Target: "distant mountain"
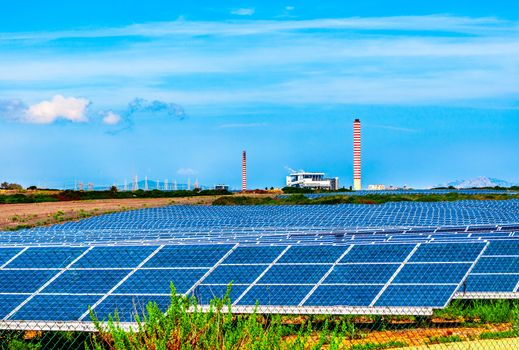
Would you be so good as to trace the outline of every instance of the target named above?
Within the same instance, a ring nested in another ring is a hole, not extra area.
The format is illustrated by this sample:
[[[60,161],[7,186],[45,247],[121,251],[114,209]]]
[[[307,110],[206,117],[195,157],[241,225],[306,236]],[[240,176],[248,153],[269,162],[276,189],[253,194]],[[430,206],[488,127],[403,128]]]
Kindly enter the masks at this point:
[[[441,185],[443,187],[447,187],[452,186],[456,188],[472,188],[493,187],[497,187],[495,186],[504,187],[510,187],[516,185],[507,181],[493,178],[483,177],[484,176],[473,179],[467,180],[460,180],[454,181]]]

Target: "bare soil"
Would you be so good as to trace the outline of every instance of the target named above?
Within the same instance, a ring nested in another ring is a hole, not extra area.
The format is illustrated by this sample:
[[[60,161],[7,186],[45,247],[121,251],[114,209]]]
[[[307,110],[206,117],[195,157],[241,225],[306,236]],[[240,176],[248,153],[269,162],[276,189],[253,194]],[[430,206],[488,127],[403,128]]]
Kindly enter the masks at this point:
[[[26,204],[4,204],[0,205],[0,230],[20,228],[26,226],[40,226],[54,224],[60,222],[75,220],[95,215],[99,215],[116,211],[122,211],[142,208],[145,207],[157,207],[176,204],[210,204],[215,199],[212,195],[205,197],[169,198],[133,199],[117,199],[61,202],[30,203]]]
[[[77,220],[95,215],[99,215],[119,211],[138,209],[146,207],[158,207],[170,205],[211,205],[213,201],[222,196],[195,196],[193,197],[169,198],[145,198],[113,199],[70,201],[17,204],[0,204],[0,230],[6,230],[19,228],[50,225],[61,222]],[[257,197],[272,196],[272,194],[262,194],[248,193],[239,195]]]

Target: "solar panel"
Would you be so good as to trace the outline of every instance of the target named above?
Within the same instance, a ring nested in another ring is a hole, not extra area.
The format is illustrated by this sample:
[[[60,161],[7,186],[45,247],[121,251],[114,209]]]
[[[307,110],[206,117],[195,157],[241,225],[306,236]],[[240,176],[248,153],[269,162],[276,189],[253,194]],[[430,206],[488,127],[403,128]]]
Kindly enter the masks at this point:
[[[142,314],[148,301],[157,302],[163,310],[169,303],[171,282],[179,293],[195,296],[202,305],[207,305],[214,296],[222,297],[232,281],[231,298],[239,312],[252,312],[256,304],[267,307],[262,312],[301,313],[400,313],[404,309],[410,313],[428,312],[445,306],[454,297],[517,297],[519,284],[519,236],[501,229],[519,223],[519,200],[490,202],[468,201],[442,203],[388,203],[384,205],[206,207],[177,206],[111,214],[50,227],[1,233],[0,240],[0,318],[7,322],[48,320],[89,321],[88,306],[103,320],[117,309],[122,320],[134,321],[137,314]],[[55,308],[57,299],[62,307]]]

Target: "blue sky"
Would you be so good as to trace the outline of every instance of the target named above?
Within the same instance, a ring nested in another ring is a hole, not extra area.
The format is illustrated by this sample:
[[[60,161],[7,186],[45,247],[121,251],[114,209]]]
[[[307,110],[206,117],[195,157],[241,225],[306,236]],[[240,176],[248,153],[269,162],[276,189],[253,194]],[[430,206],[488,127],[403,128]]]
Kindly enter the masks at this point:
[[[378,183],[426,187],[452,180],[488,176],[519,183],[519,5],[513,1],[347,1],[228,1],[224,2],[102,1],[83,2],[35,1],[2,4],[0,15],[0,147],[3,151],[0,178],[29,185],[65,186],[73,184],[74,180],[99,184],[122,183],[135,175],[186,182],[188,177],[207,185],[222,183],[239,186],[241,149],[247,150],[250,187],[281,186],[290,168],[325,172],[349,186],[352,181],[352,120],[359,117],[363,125],[363,185]]]

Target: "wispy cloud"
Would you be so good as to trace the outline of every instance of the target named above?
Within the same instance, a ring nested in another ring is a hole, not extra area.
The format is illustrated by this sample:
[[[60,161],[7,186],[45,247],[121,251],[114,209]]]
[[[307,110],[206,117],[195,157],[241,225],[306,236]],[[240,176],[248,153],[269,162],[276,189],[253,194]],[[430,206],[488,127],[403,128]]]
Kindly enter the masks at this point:
[[[37,102],[58,91],[69,96],[85,96],[121,116],[123,126],[127,114],[133,114],[123,106],[134,96],[143,96],[150,102],[132,115],[146,114],[143,108],[164,108],[153,113],[170,113],[176,118],[182,118],[183,109],[176,104],[165,107],[154,104],[152,100],[175,101],[183,106],[228,109],[239,104],[269,103],[297,105],[306,104],[446,104],[462,101],[498,99],[517,99],[519,88],[515,77],[519,75],[519,22],[501,20],[494,18],[474,18],[443,16],[409,16],[405,17],[387,17],[264,21],[244,20],[224,22],[193,22],[181,20],[172,22],[136,24],[124,27],[50,32],[0,34],[0,93],[7,97],[29,96]],[[67,50],[67,42],[79,42],[74,51]],[[118,91],[113,95],[107,96],[106,90]],[[101,38],[103,43],[98,48],[95,41]]]
[[[250,16],[254,14],[255,13],[255,9],[253,8],[238,8],[240,9],[235,9],[231,11],[231,14],[242,16]]]
[[[179,20],[170,22],[161,22],[134,24],[122,27],[61,31],[13,33],[0,33],[0,41],[13,40],[51,40],[73,38],[127,37],[131,36],[148,37],[161,37],[175,35],[191,35],[232,36],[253,35],[289,31],[303,31],[325,29],[346,30],[429,31],[468,33],[476,33],[490,35],[496,32],[507,33],[511,35],[519,31],[519,27],[517,23],[490,17],[477,18],[432,15],[426,16],[365,17],[301,20],[251,20],[216,22],[192,21]],[[250,8],[241,8],[233,11],[238,15],[253,15],[254,9]]]

